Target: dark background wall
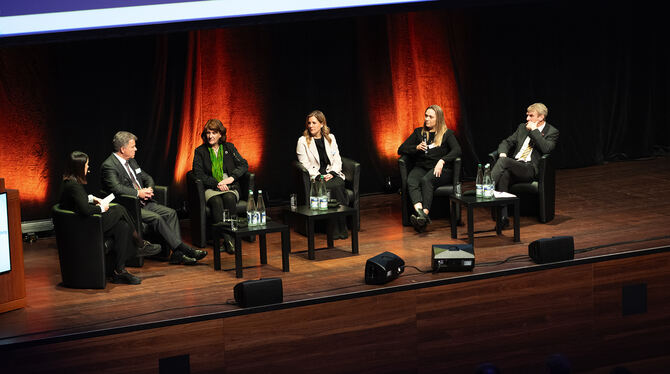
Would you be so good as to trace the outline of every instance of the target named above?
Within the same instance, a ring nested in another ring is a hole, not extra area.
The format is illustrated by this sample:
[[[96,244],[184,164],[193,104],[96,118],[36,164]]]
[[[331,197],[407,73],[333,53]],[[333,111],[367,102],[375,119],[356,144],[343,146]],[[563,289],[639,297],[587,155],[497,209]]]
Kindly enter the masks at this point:
[[[381,146],[385,132],[401,140],[422,120],[423,108],[435,102],[447,109],[464,151],[465,178],[472,178],[474,166],[524,119],[526,106],[539,100],[549,107],[548,121],[562,131],[555,157],[558,168],[582,167],[610,161],[664,155],[670,145],[670,131],[667,125],[669,45],[662,12],[640,2],[531,2],[470,6],[442,6],[435,10],[315,19],[214,29],[7,46],[0,48],[0,177],[6,178],[7,187],[21,190],[23,220],[46,218],[58,195],[62,162],[69,151],[78,149],[90,154],[92,167],[88,185],[93,193],[99,188],[98,165],[110,154],[112,134],[123,128],[139,135],[138,162],[161,184],[171,186],[171,204],[179,208],[184,200],[183,171],[174,165],[190,165],[191,145],[208,116],[220,116],[229,127],[231,141],[250,159],[260,187],[279,205],[292,190],[286,175],[307,113],[316,108],[324,111],[344,155],[362,162],[362,193],[382,192],[385,177],[397,181],[392,145]]]

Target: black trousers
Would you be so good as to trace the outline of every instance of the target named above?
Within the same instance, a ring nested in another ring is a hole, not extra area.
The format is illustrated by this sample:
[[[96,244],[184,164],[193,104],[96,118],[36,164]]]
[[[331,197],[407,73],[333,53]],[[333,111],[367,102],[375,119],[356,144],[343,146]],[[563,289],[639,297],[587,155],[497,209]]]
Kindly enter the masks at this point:
[[[214,196],[207,200],[207,204],[210,208],[212,223],[222,222],[223,218],[223,210],[227,209],[231,215],[236,215],[237,199],[234,193],[225,193],[218,195]]]
[[[496,185],[496,189],[499,191],[509,192],[509,185],[516,182],[525,182],[532,181],[535,176],[535,171],[531,163],[518,161],[513,158],[507,157],[500,157],[496,162],[491,172],[491,175]]]
[[[427,169],[416,166],[409,171],[407,179],[409,197],[413,205],[421,201],[423,208],[430,210],[432,204],[434,191],[436,188],[451,183],[453,179],[453,170],[447,167],[443,167],[440,177],[435,177],[434,172],[434,168]]]
[[[170,247],[173,250],[178,247],[182,243],[181,239],[179,222],[176,211],[173,209],[155,202],[148,202],[141,210],[141,220],[148,225],[162,237]]]
[[[331,197],[337,200],[341,205],[348,206],[349,202],[346,194],[345,187],[345,181],[341,178],[337,176],[332,176],[334,177],[327,181],[325,185],[327,190],[331,191]]]
[[[108,211],[102,214],[103,220],[104,236],[113,238],[114,242],[114,248],[112,249],[115,253],[114,264],[115,270],[122,271],[125,267],[125,261],[137,255],[137,249],[133,241],[134,224],[123,206],[118,205],[110,206]]]

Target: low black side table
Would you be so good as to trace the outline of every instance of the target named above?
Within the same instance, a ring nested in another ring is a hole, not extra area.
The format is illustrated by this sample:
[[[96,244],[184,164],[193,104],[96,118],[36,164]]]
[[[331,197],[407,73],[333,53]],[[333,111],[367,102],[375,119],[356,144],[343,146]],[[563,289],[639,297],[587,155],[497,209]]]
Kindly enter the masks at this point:
[[[242,252],[241,239],[248,236],[259,235],[260,260],[262,264],[267,264],[266,233],[281,232],[282,258],[282,268],[283,272],[289,272],[290,236],[290,231],[287,225],[271,221],[265,225],[240,228],[234,231],[231,229],[229,224],[219,223],[212,225],[213,250],[214,254],[214,270],[221,270],[220,240],[224,233],[231,235],[234,239],[235,243],[235,262],[236,278],[243,278],[242,261]]]
[[[475,197],[475,191],[468,191],[459,196],[449,195],[451,214],[451,237],[457,239],[457,230],[456,209],[460,209],[459,205],[467,207],[467,217],[468,243],[474,245],[474,234],[473,211],[473,207],[496,207],[497,211],[496,218],[496,232],[499,236],[502,230],[501,227],[501,208],[510,204],[514,204],[514,241],[519,243],[520,239],[519,204],[520,199],[517,197],[491,198],[488,199]]]
[[[351,236],[352,244],[352,254],[358,254],[358,221],[357,210],[353,208],[345,206],[340,206],[326,210],[313,210],[308,206],[304,206],[298,206],[296,210],[285,209],[285,222],[289,222],[291,216],[301,216],[305,218],[308,226],[308,230],[307,234],[308,240],[308,257],[311,261],[315,259],[314,248],[314,222],[317,220],[328,219],[331,221],[327,226],[327,242],[328,248],[334,247],[333,234],[333,230],[335,223],[335,219],[340,216],[352,216],[352,222]]]

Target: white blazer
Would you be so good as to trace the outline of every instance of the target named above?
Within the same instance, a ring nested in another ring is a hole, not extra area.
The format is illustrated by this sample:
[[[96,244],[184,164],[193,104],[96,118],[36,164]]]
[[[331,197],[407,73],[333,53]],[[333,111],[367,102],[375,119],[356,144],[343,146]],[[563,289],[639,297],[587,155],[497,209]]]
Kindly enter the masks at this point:
[[[298,159],[301,163],[308,171],[312,179],[319,174],[320,167],[319,154],[314,140],[313,138],[308,147],[306,137],[302,136],[298,139],[296,151]],[[330,134],[331,143],[324,139],[325,149],[330,162],[325,171],[329,173],[332,171],[344,180],[345,176],[342,172],[342,163],[341,158],[334,134]]]

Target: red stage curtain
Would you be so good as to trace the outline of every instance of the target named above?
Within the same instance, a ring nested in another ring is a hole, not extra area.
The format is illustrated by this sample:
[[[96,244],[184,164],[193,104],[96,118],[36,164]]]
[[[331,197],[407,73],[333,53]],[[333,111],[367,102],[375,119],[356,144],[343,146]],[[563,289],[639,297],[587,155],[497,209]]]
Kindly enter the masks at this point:
[[[436,104],[443,108],[447,127],[458,132],[459,108],[458,94],[450,52],[447,22],[448,18],[442,12],[415,12],[387,15],[386,20],[386,40],[389,56],[380,56],[378,43],[384,36],[377,39],[368,37],[364,42],[368,43],[360,53],[378,54],[374,57],[362,56],[362,67],[365,77],[365,88],[371,136],[376,147],[379,167],[388,172],[397,169],[397,148],[409,135],[414,128],[422,124],[425,109],[432,104]],[[387,63],[379,59],[387,57]]]
[[[4,178],[7,189],[19,189],[23,209],[46,202],[49,185],[49,139],[44,135],[48,134],[46,120],[48,107],[45,102],[43,89],[44,84],[49,78],[41,62],[45,60],[40,48],[21,47],[0,49],[0,126],[1,130],[0,143],[0,177]]]
[[[233,143],[248,162],[251,170],[257,168],[263,157],[265,133],[264,118],[266,118],[263,87],[266,58],[262,55],[264,39],[258,29],[242,28],[191,31],[188,49],[189,56],[185,76],[184,98],[177,157],[175,167],[175,185],[182,185],[187,171],[191,169],[194,149],[202,143],[200,135],[207,120],[214,118],[220,119],[227,129],[228,141]]]

